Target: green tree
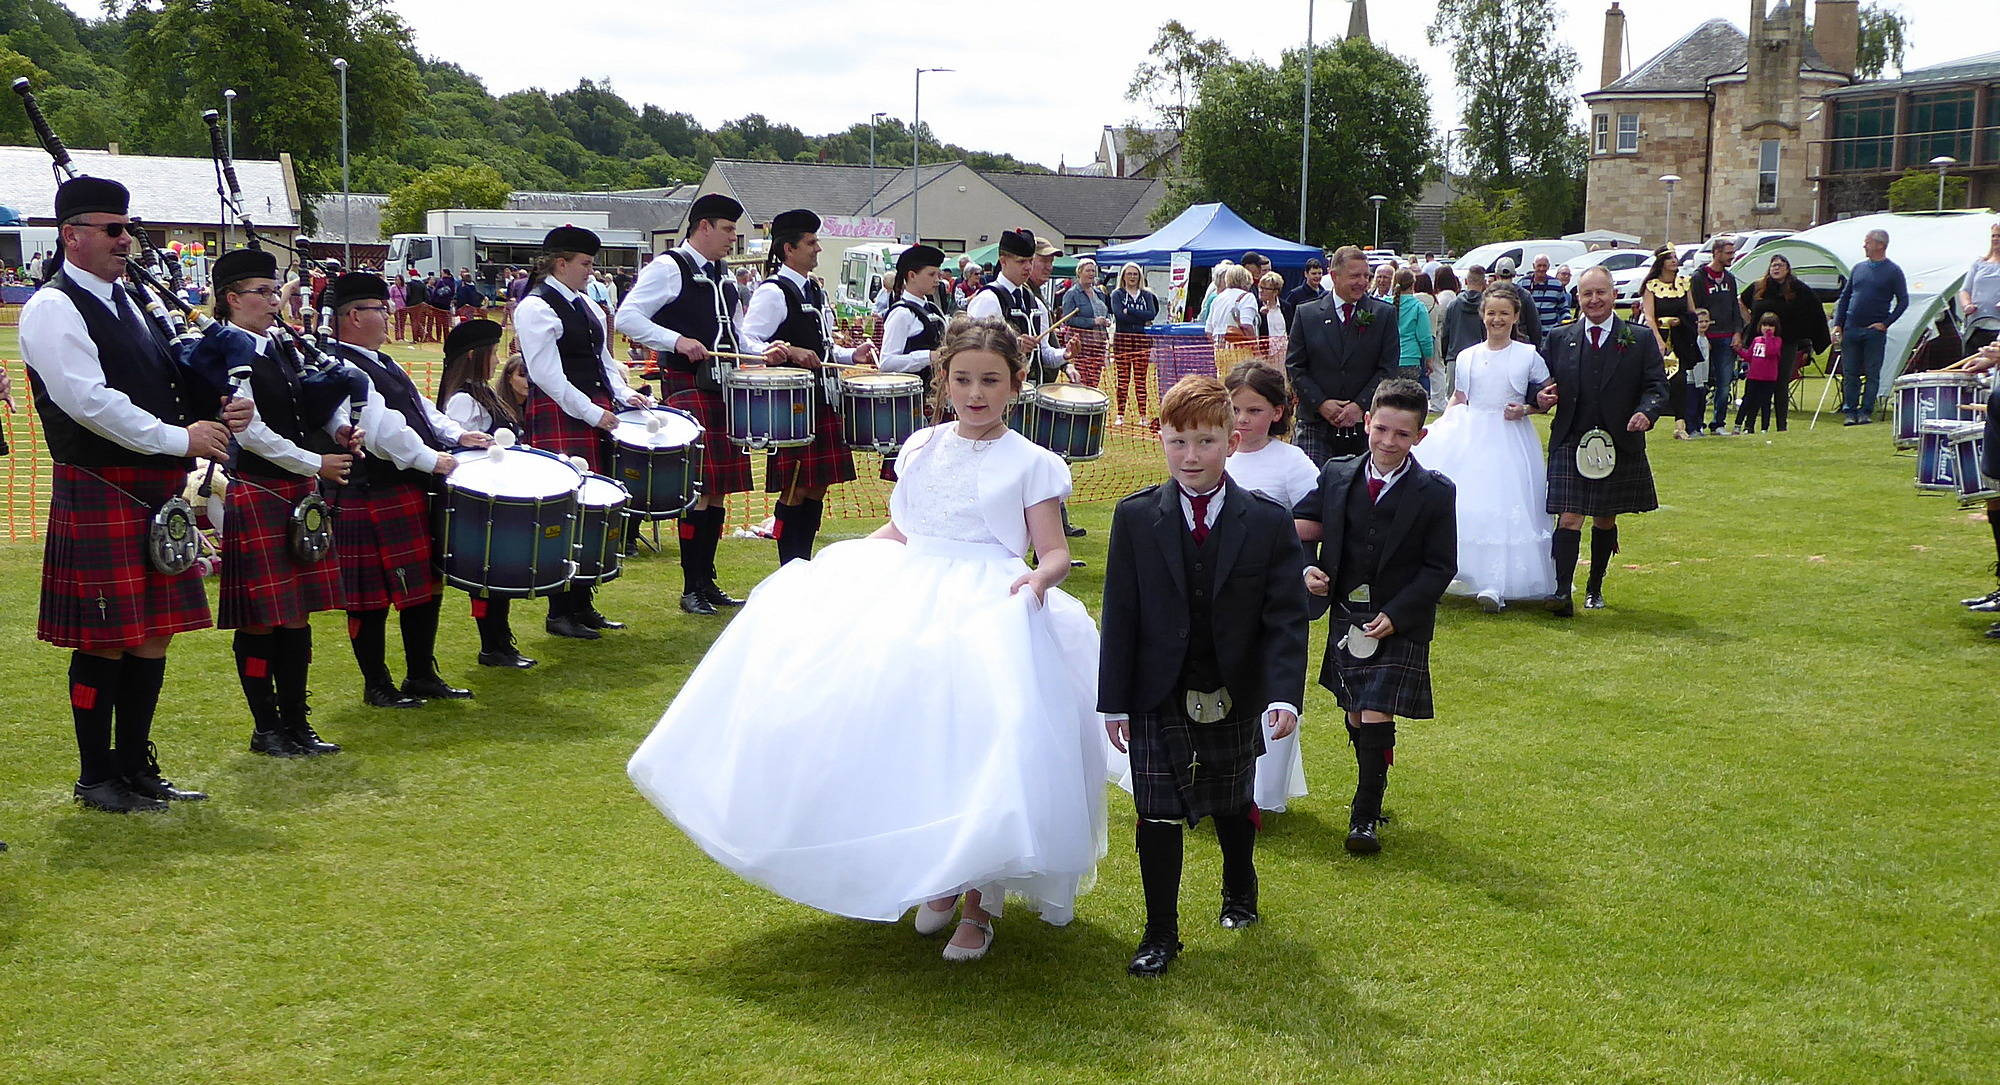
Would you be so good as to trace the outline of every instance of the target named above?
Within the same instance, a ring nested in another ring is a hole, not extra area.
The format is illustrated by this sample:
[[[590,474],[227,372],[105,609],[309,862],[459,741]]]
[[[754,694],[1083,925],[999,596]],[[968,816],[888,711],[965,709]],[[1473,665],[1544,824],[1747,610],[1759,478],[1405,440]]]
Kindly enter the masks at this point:
[[[35,88],[42,88],[49,80],[49,75],[33,61],[3,44],[0,45],[0,80],[10,85],[18,78],[27,77]],[[24,109],[11,107],[0,110],[0,142],[21,145],[31,145],[35,140]],[[0,36],[0,44],[10,40]]]
[[[1889,184],[1887,191],[1888,210],[1895,212],[1932,211],[1940,208],[1938,175],[1935,171],[1911,169]],[[1969,189],[1968,178],[1962,175],[1949,175],[1944,182],[1942,207],[1946,209],[1962,208],[1966,206]]]
[[[1306,239],[1328,245],[1371,241],[1374,210],[1368,195],[1387,195],[1381,222],[1385,242],[1409,236],[1410,210],[1421,189],[1430,121],[1424,75],[1413,64],[1364,40],[1350,39],[1316,52],[1308,197]],[[1183,160],[1185,177],[1170,181],[1168,197],[1154,217],[1161,223],[1194,202],[1220,200],[1261,229],[1287,238],[1296,232],[1299,203],[1299,158],[1304,88],[1304,50],[1287,52],[1277,68],[1255,61],[1234,61],[1208,72],[1189,117]]]
[[[498,171],[489,166],[477,164],[469,166],[443,166],[427,170],[391,192],[382,217],[383,235],[423,232],[426,211],[445,208],[496,208],[504,206],[513,189]]]
[[[1185,139],[1192,112],[1198,103],[1201,85],[1208,72],[1231,61],[1229,51],[1220,40],[1198,38],[1182,23],[1177,18],[1162,24],[1150,51],[1150,58],[1137,66],[1127,88],[1126,98],[1145,109],[1144,122],[1170,130],[1176,138]]]
[[[1879,79],[1892,68],[1900,74],[1908,41],[1909,21],[1899,9],[1872,3],[1860,7],[1855,72],[1857,79]]]
[[[1578,64],[1576,54],[1560,37],[1562,14],[1557,0],[1441,0],[1427,38],[1448,51],[1464,102],[1463,123],[1468,131],[1461,143],[1474,184],[1487,194],[1517,188],[1527,197],[1523,224],[1531,234],[1555,233],[1580,218],[1586,148],[1584,132],[1574,119],[1574,79]]]
[[[1442,229],[1445,245],[1449,251],[1461,253],[1490,242],[1526,237],[1531,233],[1524,219],[1524,200],[1519,190],[1503,190],[1487,195],[1467,195],[1454,200],[1444,211]]]

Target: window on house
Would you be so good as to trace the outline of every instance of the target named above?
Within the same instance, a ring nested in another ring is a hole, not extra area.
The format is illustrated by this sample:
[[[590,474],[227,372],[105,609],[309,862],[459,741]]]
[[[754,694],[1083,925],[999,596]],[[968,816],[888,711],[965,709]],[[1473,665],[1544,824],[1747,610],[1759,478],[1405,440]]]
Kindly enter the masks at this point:
[[[1969,161],[1972,148],[1976,98],[1974,90],[1966,89],[1911,94],[1909,103],[1906,160],[1912,164],[1925,163],[1938,156],[1951,156],[1963,163]]]
[[[1638,150],[1639,136],[1639,115],[1627,113],[1617,115],[1617,141],[1616,148],[1619,153],[1633,153]]]
[[[1780,143],[1776,140],[1763,140],[1760,144],[1756,206],[1760,209],[1774,209],[1777,205],[1780,156]]]
[[[1609,115],[1598,114],[1593,116],[1593,154],[1606,154],[1609,150]]]
[[[1833,170],[1837,172],[1888,170],[1892,160],[1892,142],[1895,124],[1895,101],[1893,97],[1839,101],[1835,106],[1833,121],[1834,143]]]

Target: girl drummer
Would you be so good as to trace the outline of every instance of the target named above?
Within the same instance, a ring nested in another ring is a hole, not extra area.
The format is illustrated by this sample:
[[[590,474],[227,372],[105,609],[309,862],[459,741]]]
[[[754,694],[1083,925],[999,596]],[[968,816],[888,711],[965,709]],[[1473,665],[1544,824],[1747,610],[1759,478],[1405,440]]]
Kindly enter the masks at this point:
[[[471,319],[450,330],[444,342],[446,361],[437,401],[447,416],[468,430],[497,434],[500,429],[521,433],[526,381],[525,363],[509,361],[509,373],[518,373],[519,389],[493,387],[494,363],[503,329],[499,323],[484,319]],[[500,596],[485,598],[470,596],[471,611],[480,634],[479,665],[526,669],[537,661],[519,654],[510,626],[510,598]]]
[[[885,313],[879,368],[885,372],[913,373],[923,381],[928,404],[932,387],[932,351],[941,343],[946,317],[931,298],[936,291],[945,255],[941,249],[926,245],[912,245],[899,256],[891,286],[894,301]],[[880,477],[895,481],[894,454],[884,456]]]

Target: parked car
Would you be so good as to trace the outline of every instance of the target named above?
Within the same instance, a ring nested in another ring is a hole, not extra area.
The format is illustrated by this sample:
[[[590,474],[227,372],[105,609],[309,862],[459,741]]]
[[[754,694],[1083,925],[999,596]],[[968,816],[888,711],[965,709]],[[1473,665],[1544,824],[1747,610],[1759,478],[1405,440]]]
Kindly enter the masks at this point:
[[[1617,293],[1615,304],[1628,307],[1636,295],[1637,285],[1643,278],[1652,261],[1654,254],[1652,250],[1626,247],[1599,250],[1582,254],[1563,262],[1572,270],[1571,284],[1575,283],[1583,271],[1591,267],[1603,267],[1611,274]]]
[[[1736,241],[1735,258],[1740,259],[1748,255],[1764,244],[1793,235],[1796,231],[1786,229],[1762,229],[1714,235],[1702,244],[1692,257],[1694,264],[1705,264],[1710,261],[1715,237],[1731,237]]]
[[[1581,242],[1552,239],[1542,239],[1495,243],[1476,247],[1457,260],[1452,267],[1462,280],[1469,267],[1476,264],[1490,271],[1499,259],[1512,257],[1518,270],[1525,272],[1531,269],[1533,259],[1538,255],[1547,255],[1553,263],[1562,263],[1586,253],[1587,245]]]

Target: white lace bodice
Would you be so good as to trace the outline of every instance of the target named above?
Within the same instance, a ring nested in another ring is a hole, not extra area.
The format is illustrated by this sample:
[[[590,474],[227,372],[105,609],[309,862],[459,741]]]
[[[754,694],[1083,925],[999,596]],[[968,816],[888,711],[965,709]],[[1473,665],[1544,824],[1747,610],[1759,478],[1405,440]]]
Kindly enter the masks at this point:
[[[1546,364],[1534,347],[1526,343],[1514,342],[1501,351],[1492,351],[1482,342],[1462,350],[1457,359],[1454,387],[1466,394],[1468,405],[1474,409],[1498,412],[1511,403],[1526,403],[1529,383],[1548,380],[1549,374]]]
[[[980,506],[979,481],[984,458],[992,452],[993,441],[974,442],[958,435],[955,424],[941,427],[927,447],[908,465],[915,469],[904,476],[898,486],[906,487],[906,507],[899,526],[906,536],[921,536],[963,542],[995,544],[1002,542],[990,532]]]

